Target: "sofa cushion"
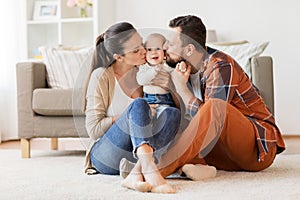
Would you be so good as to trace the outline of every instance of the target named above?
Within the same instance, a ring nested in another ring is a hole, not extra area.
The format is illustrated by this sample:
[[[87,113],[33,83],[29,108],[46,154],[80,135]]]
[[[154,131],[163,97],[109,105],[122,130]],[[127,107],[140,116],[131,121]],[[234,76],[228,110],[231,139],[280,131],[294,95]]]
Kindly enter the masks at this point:
[[[80,71],[82,67],[88,67],[90,62],[92,58],[93,47],[81,48],[82,49],[56,48],[44,46],[39,47],[39,52],[40,51],[47,70],[47,80],[48,84],[51,88],[60,89],[64,89],[73,88],[77,78],[77,76]]]
[[[226,53],[233,57],[240,65],[248,75],[250,78],[252,77],[251,70],[250,62],[251,58],[258,56],[263,53],[263,52],[266,48],[268,46],[269,42],[251,43],[250,43],[246,41],[240,41],[242,42],[216,43],[209,44],[207,45],[211,47],[217,49]]]
[[[72,105],[73,89],[39,89],[41,88],[33,90],[33,94],[32,107],[35,113],[42,115],[55,116],[70,116],[75,115],[74,113],[76,112],[76,115],[85,115],[83,114],[85,113],[80,110],[74,110]]]

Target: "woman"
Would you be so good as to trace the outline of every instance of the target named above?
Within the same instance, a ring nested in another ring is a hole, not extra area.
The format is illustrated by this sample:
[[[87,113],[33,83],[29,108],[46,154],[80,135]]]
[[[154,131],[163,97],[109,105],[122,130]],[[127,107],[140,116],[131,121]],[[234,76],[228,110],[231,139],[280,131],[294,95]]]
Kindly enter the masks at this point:
[[[122,22],[113,25],[103,34],[98,37],[96,41],[96,45],[91,66],[91,73],[86,94],[86,128],[91,139],[90,147],[87,151],[86,160],[86,173],[99,172],[97,173],[114,175],[119,174],[119,163],[122,158],[136,162],[135,167],[123,181],[122,186],[140,191],[148,191],[162,193],[175,193],[174,189],[168,185],[159,172],[155,163],[166,150],[174,138],[180,123],[180,113],[178,109],[172,107],[165,109],[161,115],[159,120],[152,121],[152,116],[155,115],[155,105],[150,107],[146,101],[139,97],[143,96],[141,87],[137,84],[136,80],[137,66],[145,63],[145,50],[142,43],[142,38],[131,24]]]

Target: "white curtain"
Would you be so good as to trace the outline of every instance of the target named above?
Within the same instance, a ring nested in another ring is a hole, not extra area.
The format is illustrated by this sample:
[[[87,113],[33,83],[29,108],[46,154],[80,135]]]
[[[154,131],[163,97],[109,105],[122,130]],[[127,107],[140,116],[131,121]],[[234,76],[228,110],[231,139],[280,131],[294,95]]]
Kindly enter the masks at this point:
[[[0,23],[1,27],[0,40],[0,135],[1,133],[0,141],[8,140],[13,139],[17,139],[17,104],[16,81],[16,65],[17,61],[21,59],[21,51],[20,34],[22,31],[22,26],[20,18],[22,17],[20,11],[21,9],[19,0],[12,0],[8,1],[5,1],[5,6],[2,7],[0,14]]]

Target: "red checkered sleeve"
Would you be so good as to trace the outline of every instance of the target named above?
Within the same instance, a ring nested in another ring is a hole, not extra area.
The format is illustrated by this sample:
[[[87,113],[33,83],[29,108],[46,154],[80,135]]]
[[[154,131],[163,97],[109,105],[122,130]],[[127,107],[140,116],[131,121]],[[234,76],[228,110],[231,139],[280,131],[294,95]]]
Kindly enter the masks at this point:
[[[187,112],[190,116],[191,117],[195,116],[200,106],[203,102],[197,98],[195,97],[193,97],[193,99],[192,97],[188,103],[187,108]]]

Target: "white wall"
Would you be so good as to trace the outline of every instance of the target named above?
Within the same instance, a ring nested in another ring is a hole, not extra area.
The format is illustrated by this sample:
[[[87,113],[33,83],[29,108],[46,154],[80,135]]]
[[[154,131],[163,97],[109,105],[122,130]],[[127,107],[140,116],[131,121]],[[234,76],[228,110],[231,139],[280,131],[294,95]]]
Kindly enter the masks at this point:
[[[115,15],[116,8],[115,1],[113,0],[98,0],[99,13],[99,34],[100,34],[106,30],[111,24],[115,22],[115,18],[116,14]]]
[[[253,0],[249,1],[233,0],[218,0],[214,1],[200,0],[142,0],[115,0],[116,4],[116,21],[130,21],[138,28],[147,28],[151,27],[162,28],[167,28],[169,20],[179,15],[194,14],[202,18],[208,29],[216,29],[219,39],[230,41],[247,40],[251,42],[269,41],[270,43],[264,54],[272,56],[274,61],[275,93],[275,109],[276,121],[284,134],[300,134],[300,122],[297,116],[300,111],[298,104],[300,101],[300,88],[298,84],[300,69],[300,64],[296,60],[300,55],[300,51],[299,47],[300,41],[300,25],[299,21],[300,17],[300,1],[294,0],[280,1],[282,0]]]
[[[16,139],[18,134],[17,133],[17,105],[16,72],[16,63],[20,58],[21,52],[19,47],[21,42],[20,38],[20,33],[16,31],[21,19],[19,14],[22,12],[21,5],[23,4],[16,0],[6,2],[5,8],[0,13],[0,24],[3,30],[1,34],[0,41],[0,107],[0,134],[2,134],[2,140]]]

